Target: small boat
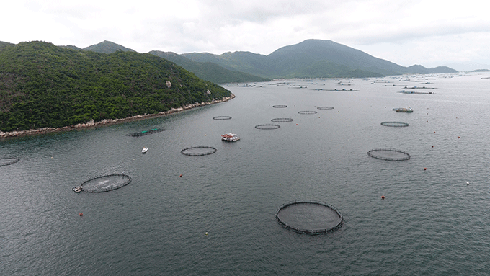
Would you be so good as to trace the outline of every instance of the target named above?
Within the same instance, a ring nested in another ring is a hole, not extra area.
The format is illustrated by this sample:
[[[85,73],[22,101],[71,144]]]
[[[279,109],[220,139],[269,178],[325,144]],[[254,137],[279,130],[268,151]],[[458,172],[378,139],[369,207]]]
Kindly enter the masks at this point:
[[[82,188],[81,186],[76,186],[78,187],[74,187],[72,190],[77,193],[79,193],[84,190]]]
[[[222,137],[221,140],[224,141],[231,142],[235,142],[241,139],[236,135],[238,134],[231,133],[227,133],[220,136]]]
[[[409,107],[410,108],[399,107],[401,108],[394,108],[393,110],[397,112],[409,112],[407,113],[413,112],[413,109]]]
[[[148,150],[148,148],[144,147],[143,146],[142,153],[146,153]]]

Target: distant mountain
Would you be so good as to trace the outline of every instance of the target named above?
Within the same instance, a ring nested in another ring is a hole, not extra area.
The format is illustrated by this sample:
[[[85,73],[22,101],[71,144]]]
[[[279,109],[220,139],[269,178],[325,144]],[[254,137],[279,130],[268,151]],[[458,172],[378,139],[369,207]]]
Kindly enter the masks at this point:
[[[110,41],[104,40],[104,41],[94,45],[88,46],[90,47],[83,48],[83,50],[87,50],[99,53],[114,53],[119,50],[126,52],[126,51],[133,52],[137,52],[133,50],[123,46]]]
[[[207,53],[188,53],[181,55],[197,62],[208,62],[215,63],[227,69],[239,71],[267,78],[310,78],[333,77],[374,77],[390,75],[397,75],[407,73],[445,73],[456,72],[455,70],[447,67],[426,68],[418,65],[406,67],[372,56],[363,52],[329,40],[307,40],[300,43],[283,47],[268,55],[255,54],[248,52],[238,52],[215,55]]]
[[[265,81],[269,79],[245,73],[226,69],[214,63],[200,62],[196,62],[182,56],[171,52],[155,51],[148,52],[151,54],[168,60],[173,62],[187,70],[193,73],[198,77],[205,80],[220,84],[227,83],[247,82],[254,81]],[[120,50],[134,52],[136,51],[110,41],[105,40],[102,42],[82,49],[99,53],[114,53]],[[64,47],[74,49],[80,49],[74,46],[69,45]]]
[[[75,50],[83,50],[83,49],[76,47],[78,46],[72,45],[60,45],[59,47],[70,49]]]
[[[193,61],[181,55],[175,54],[177,53],[158,51],[150,51],[149,53],[168,60],[173,62],[187,70],[194,73],[198,77],[205,80],[220,84],[226,83],[230,83],[264,81],[268,80],[268,79],[237,71],[227,69],[215,63],[209,62],[199,62]]]
[[[458,72],[453,69],[446,66],[439,66],[435,68],[426,68],[420,65],[415,65],[407,67],[408,73],[418,73],[422,74],[441,73],[453,73]]]

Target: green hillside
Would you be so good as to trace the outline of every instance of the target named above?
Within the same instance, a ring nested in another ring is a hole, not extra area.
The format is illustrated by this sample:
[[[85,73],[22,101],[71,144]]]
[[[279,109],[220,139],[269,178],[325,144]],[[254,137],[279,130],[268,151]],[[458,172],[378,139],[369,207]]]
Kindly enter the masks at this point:
[[[0,131],[6,131],[67,126],[94,120],[123,118],[136,115],[157,113],[167,111],[171,108],[197,102],[209,101],[231,95],[229,91],[208,81],[204,81],[174,63],[150,54],[141,54],[129,51],[118,51],[112,54],[104,54],[55,46],[51,43],[39,42],[26,42],[15,45],[7,45],[0,50]]]
[[[111,54],[109,53],[114,53],[117,51],[121,51],[128,52],[126,51],[133,52],[137,52],[129,48],[127,48],[123,46],[110,41],[104,40],[104,41],[97,44],[86,47],[84,50],[93,51],[93,52]]]
[[[196,62],[189,59],[181,55],[169,52],[157,51],[150,51],[149,53],[166,59],[175,63],[189,71],[194,73],[198,77],[205,80],[220,84],[229,83],[254,82],[263,81],[267,81],[268,79],[253,75],[233,70],[230,70],[218,65],[218,64],[211,62]]]

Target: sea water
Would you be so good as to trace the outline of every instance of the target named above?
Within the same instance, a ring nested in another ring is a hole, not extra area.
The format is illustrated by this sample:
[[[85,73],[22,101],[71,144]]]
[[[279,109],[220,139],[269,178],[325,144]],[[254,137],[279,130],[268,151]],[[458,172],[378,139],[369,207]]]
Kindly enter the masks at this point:
[[[237,96],[231,101],[199,108],[165,117],[101,128],[0,141],[0,157],[19,158],[19,162],[0,168],[0,275],[389,275],[477,275],[489,272],[490,237],[489,156],[490,81],[487,74],[469,74],[408,76],[379,79],[323,80],[286,80],[225,86]],[[296,201],[314,201],[335,207],[344,217],[343,227],[331,234],[310,236],[287,230],[276,221],[275,214],[281,206]],[[72,188],[94,177],[122,173],[131,177],[132,183],[117,190],[103,193],[73,193]],[[409,153],[411,157],[408,161],[388,161],[371,158],[366,153],[373,148],[393,148]],[[183,148],[209,146],[217,149],[215,153],[204,156],[187,156],[180,153]],[[421,86],[434,87],[433,94],[400,94],[404,87]],[[279,122],[280,128],[271,130],[256,129],[255,125],[270,124],[273,118],[292,118],[293,122]],[[235,143],[221,142],[220,134],[234,132],[242,139]],[[140,137],[126,135],[151,128],[164,128],[162,132]],[[409,127],[396,128],[379,125],[384,121],[409,122]],[[413,113],[394,112],[396,107],[412,107]],[[212,120],[217,116],[231,116],[232,120]],[[149,149],[145,155],[140,152],[143,146]],[[330,110],[321,110],[316,107],[335,107]],[[281,109],[273,105],[287,105]]]

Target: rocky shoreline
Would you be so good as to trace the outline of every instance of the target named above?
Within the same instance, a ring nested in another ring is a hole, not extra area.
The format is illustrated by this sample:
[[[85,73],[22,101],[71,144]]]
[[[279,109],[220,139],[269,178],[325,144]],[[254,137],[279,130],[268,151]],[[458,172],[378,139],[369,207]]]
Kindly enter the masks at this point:
[[[156,114],[152,114],[138,115],[130,117],[119,119],[105,119],[98,122],[94,122],[94,120],[81,124],[74,125],[70,126],[66,126],[61,128],[42,128],[36,129],[15,131],[9,132],[4,132],[0,131],[0,139],[38,135],[61,132],[83,129],[95,128],[100,127],[133,121],[142,120],[158,117],[164,116],[198,107],[229,101],[231,99],[236,97],[232,93],[230,97],[224,97],[221,99],[215,99],[210,102],[206,102],[190,104],[177,108],[173,108],[168,111],[164,112],[160,112]]]

